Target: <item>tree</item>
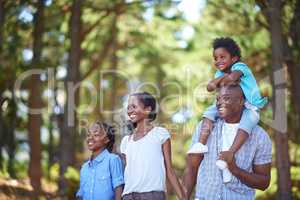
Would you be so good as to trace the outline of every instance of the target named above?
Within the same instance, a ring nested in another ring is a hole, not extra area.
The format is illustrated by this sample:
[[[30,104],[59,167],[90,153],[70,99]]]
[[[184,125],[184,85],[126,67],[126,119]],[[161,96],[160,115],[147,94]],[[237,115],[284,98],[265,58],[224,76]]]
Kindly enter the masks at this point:
[[[17,56],[11,56],[12,52],[16,52],[17,46],[18,34],[15,32],[11,34],[11,43],[7,44],[7,34],[8,30],[16,24],[16,18],[8,18],[9,14],[15,9],[15,2],[0,1],[0,65],[1,69],[0,80],[0,103],[1,107],[0,116],[0,157],[0,164],[3,165],[2,149],[7,151],[8,155],[8,164],[6,169],[11,177],[16,178],[16,172],[14,166],[14,161],[16,149],[17,148],[15,134],[15,130],[17,123],[17,115],[16,117],[17,107],[14,97],[13,84],[16,78],[16,69],[9,64],[15,65],[18,61]]]
[[[268,3],[268,19],[270,27],[270,31],[272,52],[272,76],[273,98],[273,118],[275,119],[277,114],[281,120],[275,123],[281,122],[284,123],[286,117],[285,98],[287,94],[286,94],[285,90],[279,89],[276,88],[278,83],[285,83],[285,75],[283,69],[284,58],[283,47],[283,37],[281,13],[282,13],[282,0],[273,0]],[[287,130],[274,129],[275,139],[275,148],[276,152],[275,154],[276,158],[278,191],[278,199],[283,200],[287,200],[292,199],[291,185],[290,164],[289,154],[288,147],[288,137]],[[281,127],[279,127],[285,129],[287,128]]]
[[[5,1],[4,0],[0,0],[0,66],[2,67],[2,59],[3,39],[3,29],[5,13],[4,5]],[[2,105],[6,99],[2,98],[3,89],[1,86],[0,93],[0,141],[0,152],[2,152],[2,148],[4,147],[4,120],[2,116]],[[0,170],[4,169],[3,168],[3,160],[2,153],[0,153]]]
[[[72,5],[71,12],[71,17],[69,23],[69,29],[70,45],[68,61],[67,76],[64,83],[67,97],[65,106],[64,110],[63,121],[63,126],[60,132],[60,189],[63,193],[66,189],[67,185],[64,175],[67,169],[67,167],[72,165],[75,161],[74,152],[75,154],[75,144],[77,132],[76,126],[77,122],[77,119],[75,110],[79,102],[79,91],[75,89],[77,84],[79,84],[80,76],[81,45],[81,22],[82,6],[83,0],[74,0]]]
[[[29,138],[30,154],[29,171],[29,175],[32,187],[38,192],[41,191],[41,179],[42,175],[41,160],[42,149],[41,144],[41,136],[42,116],[40,110],[39,113],[33,113],[32,110],[35,109],[40,109],[42,106],[42,93],[40,81],[40,74],[33,74],[30,81],[29,85],[29,89],[30,95],[28,101],[29,110],[28,117],[28,130]],[[37,11],[34,16],[33,44],[33,54],[32,67],[40,69],[42,68],[41,55],[43,48],[43,43],[42,39],[44,31],[44,0],[39,0],[37,3]]]

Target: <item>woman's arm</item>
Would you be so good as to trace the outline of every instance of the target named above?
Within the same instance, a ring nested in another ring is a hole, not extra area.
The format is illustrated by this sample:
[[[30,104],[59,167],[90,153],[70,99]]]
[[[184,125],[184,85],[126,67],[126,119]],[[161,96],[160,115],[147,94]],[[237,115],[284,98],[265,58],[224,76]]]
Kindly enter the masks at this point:
[[[163,149],[164,160],[165,164],[167,177],[175,191],[179,199],[185,199],[184,196],[185,196],[183,190],[183,189],[177,178],[175,173],[172,167],[171,152],[171,143],[169,138],[163,145],[162,147]]]

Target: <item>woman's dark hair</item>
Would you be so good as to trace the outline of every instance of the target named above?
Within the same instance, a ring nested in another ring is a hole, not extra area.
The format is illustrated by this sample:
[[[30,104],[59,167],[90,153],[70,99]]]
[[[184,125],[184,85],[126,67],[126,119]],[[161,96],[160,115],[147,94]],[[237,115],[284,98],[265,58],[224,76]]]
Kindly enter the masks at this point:
[[[145,107],[150,107],[151,109],[151,111],[148,116],[148,119],[150,119],[150,121],[154,121],[155,120],[157,115],[156,110],[156,100],[150,93],[146,92],[142,92],[138,93],[134,93],[129,96],[133,96],[137,97],[137,98],[144,106]]]
[[[151,108],[151,112],[149,113],[148,118],[150,121],[154,121],[155,120],[157,115],[156,110],[156,100],[150,93],[146,92],[137,92],[139,93],[134,93],[129,96],[136,96],[140,103],[141,102],[144,106],[145,107],[149,107]],[[128,121],[127,126],[127,127],[132,134],[133,131],[135,127],[136,129],[137,124],[130,121]]]
[[[114,145],[115,141],[115,131],[114,127],[106,123],[100,121],[96,121],[95,124],[99,125],[100,128],[104,128],[103,129],[105,132],[109,140],[108,145],[107,143],[106,149],[110,152],[114,151],[113,150]]]
[[[239,61],[241,58],[241,51],[239,46],[232,38],[228,37],[219,37],[221,38],[216,38],[213,42],[213,50],[215,50],[219,48],[224,48],[229,52],[231,56],[237,56]]]

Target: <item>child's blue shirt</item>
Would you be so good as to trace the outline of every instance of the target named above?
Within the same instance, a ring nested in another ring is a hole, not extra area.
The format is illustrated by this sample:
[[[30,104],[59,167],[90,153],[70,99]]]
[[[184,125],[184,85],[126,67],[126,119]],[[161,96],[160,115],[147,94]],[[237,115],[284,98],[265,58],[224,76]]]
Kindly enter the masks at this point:
[[[84,200],[115,200],[115,191],[114,193],[115,188],[123,184],[124,184],[123,170],[123,166],[121,160],[118,155],[109,153],[106,149],[100,153],[97,157],[84,163],[80,171],[80,187],[75,197],[80,197]]]
[[[256,80],[254,76],[249,67],[245,64],[241,62],[236,62],[238,63],[233,64],[231,68],[231,72],[237,70],[242,72],[243,74],[240,78],[240,85],[247,101],[258,108],[263,108],[267,103],[267,98],[261,96]],[[224,72],[217,70],[215,74],[215,78],[217,78],[224,75]]]

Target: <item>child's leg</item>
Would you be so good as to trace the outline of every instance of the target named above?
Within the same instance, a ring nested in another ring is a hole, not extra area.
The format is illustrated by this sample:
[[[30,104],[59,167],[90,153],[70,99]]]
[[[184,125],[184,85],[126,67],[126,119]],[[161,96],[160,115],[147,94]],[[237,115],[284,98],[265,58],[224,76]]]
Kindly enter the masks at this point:
[[[213,105],[209,106],[206,110],[203,115],[203,118],[206,118],[214,122],[217,116],[218,116],[218,112],[215,102]]]
[[[205,111],[205,112],[203,116],[204,117],[202,123],[200,135],[198,142],[193,145],[187,153],[188,154],[197,154],[206,153],[208,150],[207,146],[205,145],[212,130],[213,126],[213,122],[214,122],[217,115],[217,109],[215,105],[215,104],[211,106]]]
[[[230,146],[230,151],[233,151],[231,152],[236,153],[245,142],[247,139],[250,134],[251,136],[252,129],[258,124],[259,120],[259,113],[258,109],[257,111],[250,109],[245,108],[243,111],[242,117],[240,121],[239,128],[237,132],[237,134],[231,147]]]
[[[213,125],[213,121],[207,118],[203,118],[201,130],[199,141],[201,143],[205,145],[207,142],[209,136],[212,130]]]
[[[205,144],[207,143],[207,140],[212,130],[213,126],[213,122],[214,122],[216,117],[218,113],[217,109],[215,104],[214,104],[207,108],[203,115],[203,119],[202,123],[201,132],[199,140],[200,143]]]

